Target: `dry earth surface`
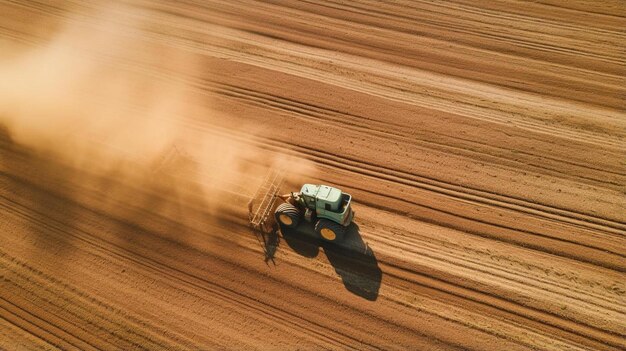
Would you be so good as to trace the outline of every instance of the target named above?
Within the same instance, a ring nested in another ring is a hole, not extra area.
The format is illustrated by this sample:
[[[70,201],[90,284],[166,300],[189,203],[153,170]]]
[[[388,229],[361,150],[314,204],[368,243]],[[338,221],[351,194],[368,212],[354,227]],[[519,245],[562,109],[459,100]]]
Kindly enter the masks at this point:
[[[3,123],[0,137],[0,349],[55,349],[214,349],[617,350],[626,348],[626,148],[625,79],[626,7],[622,1],[547,0],[539,1],[342,1],[242,0],[126,1],[105,10],[96,1],[0,1],[0,60],[18,60],[50,42],[69,25],[82,31],[127,36],[144,55],[124,56],[115,51],[73,52],[95,62],[167,84],[181,83],[189,113],[159,116],[202,140],[219,140],[207,153],[230,153],[229,164],[190,158],[195,167],[176,167],[176,173],[157,172],[139,182],[117,168],[101,171],[56,151],[52,144],[22,142],[11,123]],[[355,197],[356,223],[344,245],[329,245],[303,234],[260,237],[248,230],[246,202],[274,158],[294,159],[292,187],[302,181],[338,186]],[[35,89],[19,109],[40,105],[39,118],[46,121],[46,105]],[[225,170],[229,179],[216,184],[197,170],[203,168]],[[38,76],[17,70],[15,79],[28,90]],[[90,143],[105,151],[112,144],[76,129]],[[171,69],[178,57],[192,58],[194,70]],[[46,123],[46,130],[71,131],[70,123]],[[99,83],[79,88],[87,98]],[[0,104],[3,119],[17,111]],[[52,61],[45,72],[60,69]],[[60,80],[70,79],[71,68]]]

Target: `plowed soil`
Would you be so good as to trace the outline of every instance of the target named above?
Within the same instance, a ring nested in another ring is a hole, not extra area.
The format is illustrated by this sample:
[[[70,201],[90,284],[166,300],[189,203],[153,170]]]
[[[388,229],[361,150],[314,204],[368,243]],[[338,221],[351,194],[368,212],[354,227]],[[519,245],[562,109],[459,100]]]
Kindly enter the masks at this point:
[[[0,38],[15,49],[0,51],[2,60],[44,46],[68,23],[98,31],[111,27],[138,40],[149,58],[130,62],[98,52],[93,59],[168,83],[184,82],[194,114],[162,117],[178,121],[188,135],[236,143],[249,152],[234,153],[233,182],[200,191],[209,181],[187,182],[189,169],[182,167],[163,184],[140,183],[93,168],[15,138],[12,125],[2,125],[0,137],[0,349],[160,350],[197,349],[610,350],[626,349],[626,33],[626,8],[622,1],[393,1],[284,0],[130,1],[124,4],[143,25],[131,31],[125,18],[99,18],[99,3],[63,1],[0,1]],[[289,169],[297,177],[283,191],[297,191],[302,181],[333,185],[353,195],[356,217],[344,244],[333,245],[301,232],[259,236],[248,229],[246,203],[265,173],[268,159],[279,156],[306,161],[307,167]],[[174,75],[158,54],[162,49],[192,57],[199,70]],[[45,127],[71,130],[71,125],[57,124]],[[209,168],[227,167],[196,159]],[[172,183],[183,184],[177,192],[167,190]]]

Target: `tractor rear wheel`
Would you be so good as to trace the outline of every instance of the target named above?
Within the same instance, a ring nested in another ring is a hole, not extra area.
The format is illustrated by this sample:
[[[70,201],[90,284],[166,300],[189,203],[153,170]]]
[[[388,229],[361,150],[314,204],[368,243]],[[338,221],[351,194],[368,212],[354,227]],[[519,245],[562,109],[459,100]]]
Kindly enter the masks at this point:
[[[316,224],[315,229],[316,233],[321,236],[321,238],[327,241],[331,242],[335,242],[340,241],[343,239],[345,232],[346,228],[339,224],[334,222],[327,219],[320,219]]]
[[[300,220],[301,215],[299,209],[293,205],[289,203],[283,203],[278,206],[275,212],[275,217],[277,222],[282,226],[288,228],[296,228]]]

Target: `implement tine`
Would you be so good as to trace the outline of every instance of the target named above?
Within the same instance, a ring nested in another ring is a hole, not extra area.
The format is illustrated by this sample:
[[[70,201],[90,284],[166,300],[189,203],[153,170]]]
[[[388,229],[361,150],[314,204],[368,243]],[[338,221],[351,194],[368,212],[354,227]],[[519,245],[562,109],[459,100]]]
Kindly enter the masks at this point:
[[[272,210],[276,201],[275,195],[279,192],[284,181],[284,177],[282,169],[271,169],[268,173],[263,182],[253,197],[248,204],[250,226],[255,230],[263,232],[268,232],[271,230],[267,228],[267,223]],[[258,203],[258,207],[254,208],[255,203]]]

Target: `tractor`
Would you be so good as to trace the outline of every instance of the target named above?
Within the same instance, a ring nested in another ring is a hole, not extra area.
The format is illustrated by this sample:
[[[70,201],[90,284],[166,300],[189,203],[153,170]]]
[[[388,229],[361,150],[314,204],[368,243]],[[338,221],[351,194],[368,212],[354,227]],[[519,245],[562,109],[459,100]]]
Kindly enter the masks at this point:
[[[281,229],[295,229],[303,222],[313,225],[316,233],[324,240],[332,242],[337,242],[342,240],[354,217],[354,212],[351,206],[352,196],[336,188],[325,185],[304,184],[298,193],[293,192],[283,195],[279,195],[280,189],[283,184],[283,175],[281,171],[271,170],[264,181],[248,204],[250,225],[254,230],[266,233],[276,230],[276,224],[280,225]],[[276,206],[278,198],[284,202]],[[274,214],[273,219],[271,215],[273,209]]]
[[[285,202],[276,207],[275,214],[275,220],[284,228],[292,229],[297,227],[302,219],[309,223],[314,224],[315,232],[327,241],[341,241],[347,228],[350,224],[354,216],[354,212],[351,207],[351,195],[347,194],[336,188],[324,185],[304,184],[299,193],[292,193],[284,195],[276,195]]]

